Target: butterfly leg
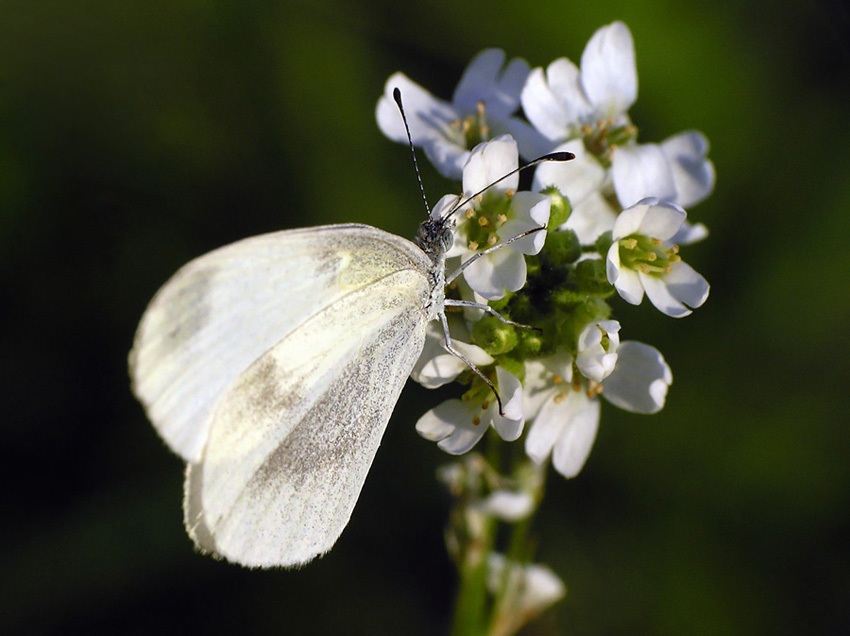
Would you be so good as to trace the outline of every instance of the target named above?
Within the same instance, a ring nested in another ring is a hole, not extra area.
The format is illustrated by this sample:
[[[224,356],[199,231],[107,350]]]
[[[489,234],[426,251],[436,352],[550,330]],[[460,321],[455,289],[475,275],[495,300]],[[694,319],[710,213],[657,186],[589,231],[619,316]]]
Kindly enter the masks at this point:
[[[455,349],[452,345],[452,341],[445,312],[439,314],[443,328],[445,337],[444,347],[447,351],[464,362],[469,368],[485,382],[494,394],[498,405],[499,414],[504,416],[504,412],[502,402],[499,393],[494,385],[474,363],[470,360],[461,352]]]
[[[456,300],[450,299],[445,299],[444,304],[447,306],[468,307],[482,310],[495,317],[505,324],[507,324],[519,328],[539,331],[539,328],[515,322],[505,318],[493,308],[485,304],[478,303],[471,301]]]

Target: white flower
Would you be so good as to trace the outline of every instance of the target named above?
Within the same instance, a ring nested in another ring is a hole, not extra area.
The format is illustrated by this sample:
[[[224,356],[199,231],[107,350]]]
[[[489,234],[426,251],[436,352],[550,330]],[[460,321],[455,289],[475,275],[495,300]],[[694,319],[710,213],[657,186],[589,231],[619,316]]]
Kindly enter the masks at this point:
[[[549,219],[550,197],[526,191],[516,192],[519,181],[519,174],[514,174],[500,182],[493,184],[499,179],[518,167],[518,154],[515,139],[505,135],[479,145],[472,151],[463,171],[463,189],[465,198],[474,195],[492,184],[483,195],[461,209],[453,246],[446,256],[460,257],[463,262],[481,250],[512,238],[528,230],[545,226]],[[463,275],[472,290],[489,300],[503,298],[506,289],[513,292],[519,290],[525,283],[527,271],[523,254],[537,254],[544,245],[546,231],[540,231],[518,240],[505,247],[479,258],[465,269]]]
[[[544,73],[542,68],[532,69],[521,94],[523,110],[531,123],[555,145],[578,136],[584,126],[595,126],[600,122],[607,121],[617,128],[629,124],[626,113],[637,97],[637,76],[633,41],[627,26],[621,22],[615,22],[596,31],[582,54],[580,71],[568,58],[561,58],[551,63]]]
[[[455,380],[459,375],[469,369],[466,363],[455,355],[445,349],[445,335],[441,324],[437,321],[430,321],[427,327],[425,345],[411,373],[411,379],[429,389],[437,388]],[[468,344],[470,337],[464,321],[454,314],[448,317],[449,329],[452,336],[452,346],[478,367],[483,367],[495,362],[485,351],[476,345]]]
[[[672,374],[662,355],[651,346],[631,341],[620,343],[617,352],[617,364],[603,383],[592,390],[572,381],[571,360],[567,353],[543,360],[526,362],[526,418],[530,425],[525,444],[526,453],[536,464],[542,464],[551,454],[553,467],[566,478],[575,477],[583,468],[595,440],[599,424],[600,404],[596,396],[600,394],[615,406],[631,412],[647,414],[654,413],[663,407],[668,388],[672,381]]]
[[[692,313],[692,309],[701,306],[708,296],[709,286],[704,278],[679,258],[677,246],[666,243],[679,232],[687,216],[685,211],[676,205],[648,198],[623,211],[617,219],[612,232],[612,244],[607,255],[607,277],[622,298],[634,305],[640,304],[645,292],[654,306],[667,315],[674,317],[682,317]]]
[[[587,379],[600,383],[611,374],[615,367],[618,358],[619,336],[620,324],[613,320],[605,320],[588,324],[579,335],[576,360],[576,366]]]
[[[502,608],[500,614],[509,625],[503,625],[505,631],[499,633],[514,633],[528,621],[564,597],[566,589],[559,577],[547,567],[539,564],[527,564],[510,561],[503,555],[491,552],[488,556],[488,568],[487,587],[493,595],[503,592],[503,598],[509,602],[510,606]]]
[[[407,138],[398,109],[392,97],[394,88],[400,89],[414,145],[422,147],[429,159],[443,176],[459,180],[470,149],[478,143],[504,133],[509,133],[519,140],[524,156],[531,157],[545,152],[545,144],[539,133],[523,121],[513,115],[519,107],[519,95],[530,69],[524,60],[514,58],[505,67],[505,54],[501,49],[485,49],[474,58],[466,69],[456,89],[451,103],[438,99],[401,73],[395,73],[386,82],[384,95],[379,99],[376,109],[376,118],[381,131],[392,140],[407,144]]]
[[[505,441],[514,441],[522,434],[524,422],[522,385],[514,375],[500,367],[496,368],[497,385],[503,405],[504,415],[499,414],[498,405],[494,397],[480,401],[449,400],[428,411],[418,421],[416,425],[417,432],[427,439],[438,442],[438,447],[450,454],[459,455],[468,451],[478,442],[491,425]]]

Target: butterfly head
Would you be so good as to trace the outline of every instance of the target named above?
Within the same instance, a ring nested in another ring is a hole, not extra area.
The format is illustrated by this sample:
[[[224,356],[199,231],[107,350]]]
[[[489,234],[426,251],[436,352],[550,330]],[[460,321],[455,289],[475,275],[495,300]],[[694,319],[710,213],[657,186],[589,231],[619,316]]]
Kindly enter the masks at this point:
[[[455,225],[454,219],[445,216],[436,219],[430,218],[421,224],[416,234],[415,241],[418,246],[435,261],[444,259],[446,254],[453,245],[453,232]]]

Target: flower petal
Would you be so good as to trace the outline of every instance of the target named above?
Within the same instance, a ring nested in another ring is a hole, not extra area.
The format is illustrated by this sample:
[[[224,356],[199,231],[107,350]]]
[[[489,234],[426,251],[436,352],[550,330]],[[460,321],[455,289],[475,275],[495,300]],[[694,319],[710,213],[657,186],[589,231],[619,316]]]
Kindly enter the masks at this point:
[[[448,103],[435,97],[402,73],[398,72],[390,76],[385,85],[384,95],[380,98],[376,107],[376,117],[379,128],[389,138],[395,141],[406,143],[407,137],[399,110],[392,96],[393,90],[397,87],[401,92],[414,145],[421,145],[427,140],[436,137],[445,137],[452,121],[456,120],[460,114]]]
[[[638,272],[638,276],[647,296],[652,304],[663,313],[671,317],[678,318],[684,317],[691,314],[692,310],[687,307],[673,295],[666,282],[666,276],[661,276],[646,274],[642,272]]]
[[[644,290],[641,280],[635,271],[621,266],[619,256],[619,244],[615,242],[608,251],[606,264],[608,281],[614,285],[619,295],[630,304],[637,305],[643,300]]]
[[[493,426],[504,441],[515,441],[522,433],[524,422],[523,395],[522,385],[518,378],[500,366],[496,370],[498,388],[503,405],[504,416],[500,415],[496,409],[493,418]]]
[[[573,391],[567,400],[569,404],[568,423],[563,429],[555,444],[553,451],[553,467],[566,478],[574,477],[580,472],[586,461],[595,440],[599,424],[600,406],[599,400],[588,398],[584,392]]]
[[[453,103],[458,110],[465,115],[475,113],[479,101],[487,102],[488,112],[490,107],[489,96],[497,92],[497,78],[505,60],[505,54],[503,50],[496,48],[490,48],[482,51],[473,58],[465,69],[459,82],[454,92]]]
[[[488,426],[482,421],[477,424],[473,424],[473,417],[482,410],[479,406],[465,403],[460,400],[448,400],[427,412],[420,418],[416,425],[417,432],[427,439],[438,442],[438,447],[449,454],[456,455],[463,454],[472,448],[487,430]]]
[[[614,372],[604,381],[602,396],[619,408],[636,413],[649,414],[657,412],[663,408],[668,388],[672,382],[672,373],[660,352],[655,348],[645,344],[633,341],[622,342],[618,350],[618,362]]]
[[[637,233],[666,241],[675,235],[687,217],[687,213],[680,207],[672,203],[645,198],[644,202],[652,202],[643,218]]]
[[[536,193],[548,186],[556,186],[563,196],[567,197],[574,208],[592,193],[598,191],[605,183],[606,171],[595,157],[586,151],[584,144],[581,140],[575,140],[560,145],[554,150],[571,152],[576,156],[573,160],[566,162],[544,162],[536,167],[532,188]]]
[[[571,387],[564,385],[564,393],[553,393],[545,402],[531,425],[525,440],[525,447],[526,453],[536,464],[541,464],[548,458],[557,439],[566,423],[568,394],[572,392]]]
[[[517,291],[523,287],[525,283],[527,275],[527,266],[524,258],[522,254],[516,250],[506,247],[496,251],[484,258],[490,258],[495,266],[495,275],[499,286],[513,292]],[[502,290],[500,297],[504,296],[504,290]]]
[[[588,98],[593,105],[595,113],[602,118],[616,118],[625,113],[635,101],[637,96],[637,76],[634,46],[630,31],[624,23],[618,21],[597,30],[584,49],[581,60],[581,81]]]
[[[491,124],[505,119],[519,108],[520,94],[529,73],[529,66],[525,61],[517,58],[510,61],[504,69],[505,54],[501,49],[485,49],[473,59],[465,71],[454,93],[453,104],[466,115],[476,113],[478,102],[484,102],[488,120]]]
[[[669,239],[669,242],[674,245],[687,245],[695,243],[704,239],[708,236],[709,232],[708,228],[703,223],[691,224],[686,220],[679,229],[674,236]]]
[[[644,218],[649,210],[656,201],[650,199],[646,199],[625,209],[618,215],[612,231],[612,239],[616,241],[622,238],[638,233]]]
[[[521,94],[521,100],[523,111],[530,122],[537,130],[554,143],[565,140],[569,126],[574,122],[562,102],[555,95],[549,85],[546,74],[542,68],[535,68],[530,73]],[[578,70],[573,66],[577,89]],[[556,60],[549,68],[560,62]],[[572,64],[567,60],[563,60],[568,64]]]
[[[479,258],[465,269],[463,273],[464,278],[472,290],[489,300],[498,299],[504,297],[504,289],[497,275],[495,263],[492,258],[495,254],[489,254]],[[496,254],[500,251],[513,251],[511,250],[497,250]]]
[[[672,270],[665,278],[667,286],[673,296],[691,308],[700,307],[705,301],[709,294],[710,287],[706,280],[689,265],[683,262],[672,264]]]
[[[630,206],[647,197],[655,197],[662,200],[675,201],[677,193],[670,165],[666,156],[658,145],[652,144],[622,146],[614,151],[611,173],[614,186],[620,204],[625,208]]]
[[[706,158],[709,147],[707,138],[698,131],[685,131],[662,142],[661,148],[670,163],[672,174],[677,192],[676,203],[686,208],[696,204],[705,199],[713,190],[716,176],[713,163]]]
[[[451,399],[443,402],[420,417],[415,426],[418,433],[423,437],[432,441],[439,441],[444,439],[454,432],[459,421],[470,418],[470,406],[458,399]]]
[[[592,244],[602,233],[613,230],[617,217],[615,211],[599,192],[593,192],[580,203],[574,207],[567,221],[561,227],[565,229],[570,229],[574,231],[582,244]]]
[[[465,196],[471,196],[493,184],[488,192],[494,193],[517,189],[519,176],[514,174],[496,184],[494,183],[518,167],[518,151],[516,141],[508,135],[503,135],[478,145],[473,149],[463,170],[463,187]]]

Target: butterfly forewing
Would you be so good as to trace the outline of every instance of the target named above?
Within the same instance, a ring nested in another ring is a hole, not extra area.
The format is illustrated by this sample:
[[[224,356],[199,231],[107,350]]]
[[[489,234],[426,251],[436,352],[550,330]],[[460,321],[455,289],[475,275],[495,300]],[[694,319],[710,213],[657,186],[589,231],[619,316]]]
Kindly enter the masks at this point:
[[[346,295],[307,319],[249,367],[230,385],[214,412],[206,446],[200,462],[188,468],[186,502],[186,525],[200,547],[249,566],[294,565],[308,561],[331,548],[347,523],[401,389],[423,347],[431,280],[426,269],[399,270]]]

